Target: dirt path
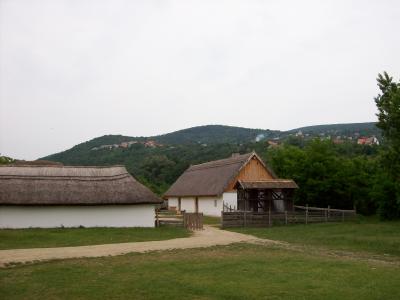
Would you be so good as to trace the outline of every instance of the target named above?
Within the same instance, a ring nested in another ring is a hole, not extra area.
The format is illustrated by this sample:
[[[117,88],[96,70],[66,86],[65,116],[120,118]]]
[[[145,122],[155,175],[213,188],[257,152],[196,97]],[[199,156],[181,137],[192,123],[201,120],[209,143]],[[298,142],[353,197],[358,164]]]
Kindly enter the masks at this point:
[[[0,268],[15,263],[23,263],[47,260],[86,257],[95,257],[121,255],[132,252],[142,252],[162,250],[178,249],[197,248],[214,246],[219,245],[226,245],[239,242],[255,242],[258,238],[248,235],[222,230],[209,226],[205,226],[203,231],[195,231],[191,237],[159,241],[140,242],[109,244],[86,246],[48,248],[19,249],[5,250],[0,250]]]
[[[387,257],[380,255],[376,255],[369,253],[360,253],[328,249],[303,245],[292,244],[285,242],[258,238],[253,236],[219,229],[212,226],[206,225],[202,231],[195,231],[193,235],[189,237],[158,241],[138,242],[68,247],[1,250],[0,251],[0,267],[5,267],[12,264],[23,263],[27,263],[39,261],[86,257],[93,257],[112,256],[125,254],[133,252],[143,252],[164,250],[196,248],[208,247],[222,245],[228,245],[233,243],[244,242],[287,250],[301,252],[313,255],[324,256],[336,258],[343,260],[352,260],[365,261],[374,264],[379,264],[390,265],[400,267],[400,259],[396,257]]]

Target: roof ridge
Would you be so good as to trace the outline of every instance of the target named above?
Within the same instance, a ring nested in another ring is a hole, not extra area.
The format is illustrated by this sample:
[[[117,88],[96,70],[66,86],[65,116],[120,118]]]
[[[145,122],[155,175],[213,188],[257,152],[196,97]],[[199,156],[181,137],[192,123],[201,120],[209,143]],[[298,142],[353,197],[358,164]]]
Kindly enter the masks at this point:
[[[121,167],[126,168],[125,165],[119,165],[101,166],[75,166],[67,165],[69,166],[61,165],[50,165],[52,164],[46,165],[28,165],[30,164],[22,165],[15,165],[11,163],[11,164],[4,165],[0,165],[0,169],[2,167],[23,167],[42,168],[46,168],[50,167],[57,168],[94,168],[98,169],[107,168]]]
[[[82,178],[85,180],[99,180],[102,178],[106,178],[112,180],[112,178],[117,177],[124,178],[128,176],[132,176],[127,172],[111,175],[100,175],[96,176],[92,175],[53,175],[55,176],[47,175],[19,175],[21,174],[16,175],[12,174],[0,174],[0,178],[5,179],[3,178],[18,179],[34,179],[32,180],[41,179],[52,179],[56,180],[69,179],[67,178],[73,179],[77,179]]]
[[[254,153],[252,152],[250,153],[243,154],[236,156],[238,157],[230,157],[202,163],[201,164],[191,165],[190,168],[199,168],[199,169],[203,167],[206,168],[210,168],[219,166],[232,164],[240,162],[247,160],[248,157]]]
[[[237,160],[239,161],[235,161],[227,163],[215,164],[207,166],[203,166],[197,165],[198,166],[200,167],[193,168],[191,168],[196,166],[196,165],[189,168],[187,171],[189,172],[192,171],[202,170],[206,169],[215,168],[228,165],[236,164],[244,162],[245,161],[241,161]]]
[[[293,179],[276,178],[275,178],[270,179],[256,180],[240,180],[238,181],[245,182],[258,182],[273,181],[293,181]]]

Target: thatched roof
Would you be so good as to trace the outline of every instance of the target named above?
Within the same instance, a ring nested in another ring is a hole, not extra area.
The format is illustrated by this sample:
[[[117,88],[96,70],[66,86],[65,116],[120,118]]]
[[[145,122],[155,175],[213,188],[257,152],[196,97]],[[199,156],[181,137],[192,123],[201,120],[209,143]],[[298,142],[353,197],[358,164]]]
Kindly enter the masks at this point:
[[[270,179],[272,180],[252,181],[238,181],[238,185],[242,187],[244,189],[292,189],[297,189],[298,185],[292,180],[288,179]]]
[[[241,170],[254,155],[264,164],[260,158],[254,152],[250,153],[235,156],[225,159],[213,161],[189,167],[168,190],[164,195],[164,197],[203,196],[218,196],[222,194],[230,183],[235,179]],[[264,165],[274,177],[275,177],[274,173]]]
[[[52,165],[63,166],[63,164],[59,162],[50,161],[46,160],[38,160],[30,161],[20,160],[17,160],[8,165],[14,166],[15,165],[23,165],[27,166],[28,165],[35,165],[48,166]]]
[[[132,177],[123,166],[101,167],[74,167],[53,165],[51,166],[37,166],[32,165],[26,166],[0,166],[0,205],[96,205],[119,204],[154,204],[163,202],[147,188]]]

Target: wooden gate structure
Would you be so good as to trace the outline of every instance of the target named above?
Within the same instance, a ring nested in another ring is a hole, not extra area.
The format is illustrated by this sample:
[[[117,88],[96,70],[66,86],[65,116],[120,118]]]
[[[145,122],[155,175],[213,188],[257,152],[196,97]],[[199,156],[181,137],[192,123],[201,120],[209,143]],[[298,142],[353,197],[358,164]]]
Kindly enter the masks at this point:
[[[163,211],[156,210],[156,225],[157,227],[165,225],[166,226],[184,227],[190,230],[203,230],[203,213],[187,213],[184,211],[181,212]]]
[[[274,180],[252,181],[247,182],[239,180],[236,185],[237,193],[237,200],[238,210],[257,212],[266,212],[271,211],[275,212],[292,211],[294,210],[293,203],[293,198],[294,192],[298,187],[296,183],[292,180],[282,179],[272,179]]]
[[[186,213],[186,211],[183,215],[183,226],[188,229],[193,230],[202,230],[203,228],[203,213]]]

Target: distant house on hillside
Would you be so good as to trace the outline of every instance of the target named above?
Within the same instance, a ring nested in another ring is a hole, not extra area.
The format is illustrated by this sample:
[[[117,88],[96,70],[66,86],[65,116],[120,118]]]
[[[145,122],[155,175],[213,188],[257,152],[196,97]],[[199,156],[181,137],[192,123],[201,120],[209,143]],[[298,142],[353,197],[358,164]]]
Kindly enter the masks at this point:
[[[295,136],[299,137],[303,137],[303,133],[300,129],[295,135]]]
[[[18,228],[41,227],[46,228],[63,226],[68,227],[155,227],[155,206],[163,201],[155,195],[148,189],[133,178],[123,166],[103,167],[69,167],[60,165],[36,166],[31,165],[9,166],[0,166],[0,228]]]
[[[337,137],[335,138],[331,141],[335,144],[343,144],[344,142],[343,138],[342,140],[341,137]]]
[[[275,148],[279,146],[279,143],[275,141],[270,140],[267,142],[268,146],[268,147]]]
[[[374,136],[372,137],[362,137],[357,140],[357,144],[362,145],[379,145],[379,140]]]
[[[191,212],[201,212],[206,215],[219,216],[224,208],[258,211],[264,211],[270,209],[276,211],[291,210],[293,207],[292,197],[293,190],[298,187],[293,180],[278,179],[274,173],[261,159],[255,152],[242,155],[234,155],[229,158],[191,166],[183,173],[164,195],[168,202],[169,209]]]

